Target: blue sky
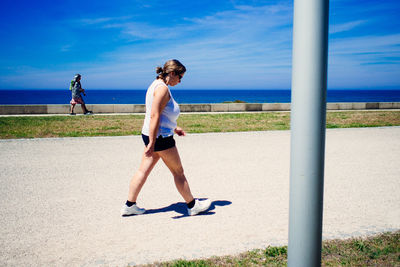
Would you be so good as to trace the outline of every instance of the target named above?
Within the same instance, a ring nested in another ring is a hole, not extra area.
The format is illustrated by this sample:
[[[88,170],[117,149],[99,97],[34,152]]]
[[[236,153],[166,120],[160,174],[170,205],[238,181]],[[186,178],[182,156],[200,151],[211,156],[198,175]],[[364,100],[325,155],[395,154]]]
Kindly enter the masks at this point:
[[[81,73],[83,87],[89,89],[146,89],[155,76],[155,67],[172,58],[178,58],[188,69],[182,83],[177,88],[188,89],[289,89],[291,85],[291,69],[293,2],[284,0],[252,1],[210,1],[206,0],[198,1],[134,1],[77,1],[73,0],[53,1],[33,1],[3,0],[0,21],[0,89],[65,89],[75,73]],[[328,68],[328,88],[400,89],[400,0],[373,1],[351,0],[330,0],[329,63]]]

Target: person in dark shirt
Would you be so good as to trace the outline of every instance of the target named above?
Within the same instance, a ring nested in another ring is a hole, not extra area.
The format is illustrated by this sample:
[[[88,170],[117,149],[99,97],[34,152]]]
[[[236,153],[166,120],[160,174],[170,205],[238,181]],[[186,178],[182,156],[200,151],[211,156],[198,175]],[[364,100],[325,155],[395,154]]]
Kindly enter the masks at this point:
[[[87,115],[94,114],[86,108],[85,103],[81,95],[82,92],[86,97],[85,91],[81,86],[80,79],[81,81],[81,76],[80,74],[76,74],[72,82],[71,83],[71,88],[72,98],[70,102],[71,106],[70,113],[70,115],[76,115],[76,113],[74,113],[74,109],[76,104],[81,104],[81,107],[84,114]]]

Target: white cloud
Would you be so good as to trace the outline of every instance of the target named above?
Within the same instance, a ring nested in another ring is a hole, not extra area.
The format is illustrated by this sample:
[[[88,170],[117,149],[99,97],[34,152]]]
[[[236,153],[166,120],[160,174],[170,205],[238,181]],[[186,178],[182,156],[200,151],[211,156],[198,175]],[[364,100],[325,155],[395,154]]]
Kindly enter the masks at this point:
[[[79,20],[80,23],[84,25],[90,25],[99,24],[113,20],[113,18],[107,17],[103,18],[88,18]]]
[[[348,23],[330,25],[330,28],[329,33],[332,34],[342,32],[349,31],[360,25],[364,24],[368,21],[364,20],[356,20],[358,21],[346,22]]]
[[[375,88],[378,86],[395,86],[399,84],[400,70],[400,34],[389,34],[391,35],[351,37],[353,38],[332,39],[329,48],[329,69],[328,80],[331,87],[338,88]]]
[[[183,28],[179,29],[175,28],[171,30],[171,28],[167,27],[162,27],[150,25],[145,23],[135,22],[125,22],[127,23],[122,23],[108,24],[103,26],[103,28],[117,28],[121,29],[122,36],[126,39],[141,40],[152,40],[171,39],[180,37],[183,31],[188,30]]]
[[[199,18],[186,18],[186,20],[194,23],[198,29],[203,28],[216,31],[223,33],[224,31],[243,32],[252,32],[261,30],[264,31],[276,27],[291,25],[291,20],[292,10],[291,6],[279,5],[269,5],[258,7],[246,6],[237,6],[236,9],[219,12],[212,15]]]
[[[61,52],[66,52],[70,51],[70,50],[72,46],[71,44],[66,44],[68,45],[63,45],[60,49]]]
[[[357,37],[337,39],[333,39],[330,41],[330,45],[329,49],[333,55],[343,55],[347,56],[352,55],[367,54],[365,53],[385,54],[389,56],[393,53],[400,52],[400,34],[390,34],[388,35],[384,35],[378,36],[374,35]]]
[[[197,61],[201,62],[205,60],[213,62],[219,62],[218,67],[225,62],[233,62],[237,59],[243,63],[247,59],[251,58],[250,62],[257,61],[266,55],[270,55],[270,59],[283,56],[287,59],[287,54],[291,55],[291,30],[290,26],[291,22],[291,11],[289,7],[275,6],[269,6],[257,8],[244,6],[239,6],[238,9],[221,12],[201,18],[196,18],[186,19],[190,24],[167,28],[159,28],[151,25],[131,24],[126,24],[122,32],[148,39],[150,35],[154,38],[151,50],[146,52],[162,55],[175,54],[184,55]],[[132,58],[138,56],[131,53],[135,49],[125,48],[113,52],[113,58]],[[281,65],[281,62],[277,59],[276,63]],[[266,12],[272,16],[265,16]],[[241,12],[246,9],[245,13]]]
[[[132,18],[132,16],[121,16],[117,17],[109,17],[91,18],[86,18],[77,20],[76,22],[82,25],[96,25],[100,24],[104,25],[107,22],[113,22],[124,21],[128,20]]]

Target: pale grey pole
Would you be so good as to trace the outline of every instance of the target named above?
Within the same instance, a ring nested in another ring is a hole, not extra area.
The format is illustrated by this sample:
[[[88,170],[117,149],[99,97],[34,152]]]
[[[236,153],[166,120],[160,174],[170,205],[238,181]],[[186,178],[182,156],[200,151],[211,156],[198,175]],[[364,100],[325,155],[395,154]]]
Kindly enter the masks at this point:
[[[328,20],[329,0],[294,0],[292,71],[291,133],[290,195],[289,228],[288,267],[312,267],[321,265],[322,224],[323,206],[323,196],[325,141],[326,111],[327,58],[328,44]]]

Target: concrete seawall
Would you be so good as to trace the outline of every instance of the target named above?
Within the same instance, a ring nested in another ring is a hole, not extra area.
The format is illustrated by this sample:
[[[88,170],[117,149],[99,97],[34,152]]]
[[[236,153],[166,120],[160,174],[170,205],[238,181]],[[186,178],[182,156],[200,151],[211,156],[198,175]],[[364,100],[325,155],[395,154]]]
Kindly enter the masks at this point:
[[[224,103],[222,104],[181,104],[180,106],[181,112],[235,112],[258,111],[290,111],[290,103]],[[69,114],[70,105],[66,104],[60,104],[58,105],[0,105],[0,115],[25,114]],[[400,109],[400,102],[359,102],[355,103],[327,103],[327,110],[357,110],[380,109]],[[137,104],[88,104],[87,107],[95,113],[145,113],[145,105]],[[75,108],[75,112],[82,113],[82,111],[79,105]]]

